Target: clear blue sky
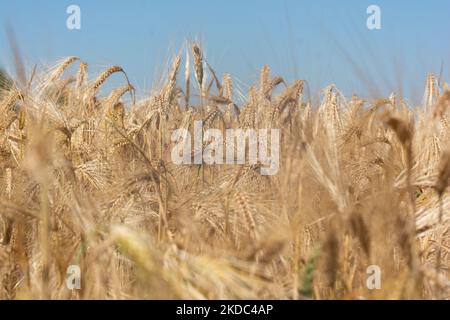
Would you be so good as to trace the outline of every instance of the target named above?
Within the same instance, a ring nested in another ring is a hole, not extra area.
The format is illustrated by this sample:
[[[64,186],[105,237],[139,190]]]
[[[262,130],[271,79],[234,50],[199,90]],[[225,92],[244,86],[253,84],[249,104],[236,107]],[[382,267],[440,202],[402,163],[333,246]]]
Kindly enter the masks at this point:
[[[308,80],[313,91],[333,82],[348,95],[354,92],[370,95],[378,91],[383,94],[402,89],[410,97],[422,96],[424,78],[429,71],[439,74],[443,61],[445,79],[449,82],[450,58],[450,0],[413,1],[401,0],[331,0],[297,1],[283,0],[224,0],[218,1],[196,0],[129,0],[125,1],[111,0],[29,0],[1,1],[0,3],[0,28],[11,25],[28,66],[37,62],[48,64],[68,55],[78,55],[89,62],[96,72],[112,64],[119,64],[125,68],[134,84],[142,90],[147,89],[165,70],[163,63],[181,48],[186,37],[194,38],[201,37],[207,59],[219,73],[229,72],[243,90],[257,79],[260,66],[269,63],[274,73],[290,80],[297,77]],[[366,28],[367,8],[371,3],[381,7],[382,30],[371,31]],[[71,31],[66,28],[67,8],[71,3],[81,7],[81,30]],[[12,56],[4,30],[0,34],[0,65],[12,71]]]

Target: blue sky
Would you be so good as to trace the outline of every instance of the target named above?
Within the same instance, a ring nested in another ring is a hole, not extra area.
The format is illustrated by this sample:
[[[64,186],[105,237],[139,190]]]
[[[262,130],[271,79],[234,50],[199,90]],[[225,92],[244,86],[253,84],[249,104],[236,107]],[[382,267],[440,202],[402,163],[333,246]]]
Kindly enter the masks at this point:
[[[392,91],[402,91],[409,97],[416,98],[422,95],[424,78],[429,71],[439,75],[442,63],[445,78],[448,82],[450,71],[450,0],[413,1],[401,0],[344,0],[340,1],[324,0],[307,1],[301,0],[227,0],[217,1],[195,0],[129,0],[125,1],[109,0],[29,0],[5,1],[0,2],[0,27],[12,26],[21,50],[28,65],[36,63],[50,64],[67,55],[77,55],[88,61],[94,72],[113,64],[124,66],[136,88],[147,91],[166,69],[165,61],[182,47],[186,38],[201,38],[206,57],[218,73],[230,72],[238,87],[244,90],[257,79],[260,66],[270,64],[274,75],[280,75],[289,80],[300,78],[308,80],[313,93],[326,85],[334,82],[345,94],[359,93],[368,96],[379,94],[387,95]],[[81,30],[70,31],[66,28],[67,8],[71,3],[81,7]],[[366,28],[367,8],[371,3],[380,6],[382,29],[370,31]],[[12,71],[12,56],[5,32],[0,30],[0,65]]]

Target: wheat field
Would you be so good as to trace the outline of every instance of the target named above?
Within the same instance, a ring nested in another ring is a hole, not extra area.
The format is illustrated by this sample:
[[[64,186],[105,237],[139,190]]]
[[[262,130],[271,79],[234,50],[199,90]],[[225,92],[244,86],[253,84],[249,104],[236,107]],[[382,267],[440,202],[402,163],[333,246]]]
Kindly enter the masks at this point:
[[[0,96],[0,299],[441,299],[450,298],[448,274],[450,242],[450,197],[446,190],[450,173],[450,87],[430,75],[424,80],[424,98],[421,106],[410,106],[397,94],[367,101],[355,95],[347,98],[333,84],[323,89],[320,102],[313,104],[305,93],[307,78],[288,83],[282,77],[272,74],[268,66],[262,66],[259,82],[243,93],[236,89],[231,74],[217,74],[204,56],[200,44],[190,43],[182,54],[173,57],[165,78],[148,96],[139,99],[122,66],[113,66],[97,75],[89,76],[89,64],[78,57],[68,57],[51,68],[30,71],[24,80],[5,77]],[[281,131],[280,167],[276,176],[259,175],[258,165],[175,165],[171,160],[171,132],[179,127],[190,131],[195,120],[203,120],[203,128],[275,128]],[[367,268],[374,265],[381,269],[381,288],[373,290],[367,287]],[[67,269],[78,265],[81,273],[81,289],[67,288]],[[113,75],[123,84],[109,92],[104,86]]]

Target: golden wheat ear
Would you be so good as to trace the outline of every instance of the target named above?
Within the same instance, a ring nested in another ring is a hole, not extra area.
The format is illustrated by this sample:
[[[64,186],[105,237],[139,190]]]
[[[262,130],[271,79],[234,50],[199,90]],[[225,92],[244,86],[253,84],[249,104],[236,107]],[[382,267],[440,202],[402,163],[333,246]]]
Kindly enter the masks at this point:
[[[439,88],[436,77],[432,74],[428,74],[426,81],[426,84],[424,96],[424,105],[427,110],[429,110],[433,107],[440,95]]]
[[[128,92],[132,93],[135,92],[135,88],[131,85],[126,85],[115,89],[111,92],[110,96],[107,98],[107,102],[108,108],[115,106],[118,103],[122,96]]]
[[[79,66],[76,76],[76,88],[79,90],[84,83],[87,79],[88,65],[86,62],[82,61]]]
[[[67,58],[59,64],[55,70],[50,76],[49,80],[51,81],[49,82],[53,82],[59,79],[66,69],[75,62],[80,60],[80,58],[76,56],[72,56]]]
[[[3,99],[0,103],[0,110],[4,110],[7,111],[11,109],[19,100],[23,100],[24,98],[23,94],[20,91],[16,90],[11,90]]]
[[[186,48],[185,73],[185,106],[187,110],[189,108],[190,90],[190,59],[189,50],[190,49]]]
[[[197,43],[193,43],[192,46],[192,52],[194,60],[194,64],[195,76],[200,88],[202,88],[204,72],[203,67],[203,54],[201,49]]]
[[[112,75],[115,73],[120,72],[124,72],[123,68],[119,66],[112,66],[106,70],[99,75],[93,82],[90,87],[90,91],[91,90],[93,94],[95,94],[103,83]]]

